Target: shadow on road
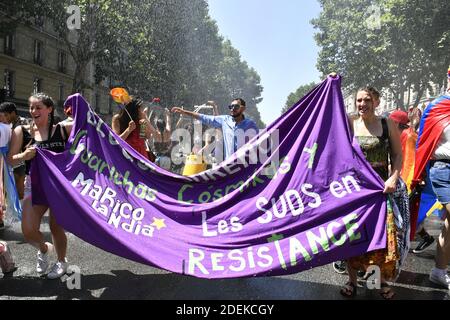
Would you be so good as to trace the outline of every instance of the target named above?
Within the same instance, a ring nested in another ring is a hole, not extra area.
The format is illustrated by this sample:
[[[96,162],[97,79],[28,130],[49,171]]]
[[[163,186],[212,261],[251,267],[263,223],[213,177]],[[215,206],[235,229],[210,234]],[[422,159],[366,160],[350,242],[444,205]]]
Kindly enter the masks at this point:
[[[27,277],[5,278],[0,280],[0,296],[20,298],[55,299],[81,299],[85,300],[100,299],[121,299],[125,300],[136,299],[169,300],[269,300],[345,300],[339,293],[340,286],[289,279],[280,277],[215,280],[200,279],[174,274],[164,274],[138,275],[125,270],[116,270],[109,274],[102,274],[81,276],[81,289],[68,290],[65,282],[58,280],[53,281],[41,278]],[[444,291],[434,290],[425,292],[409,288],[395,287],[396,299],[408,300],[421,299],[435,299],[439,300],[448,299],[448,295]],[[361,286],[358,289],[357,300],[371,300],[382,299],[376,290],[368,290]]]
[[[21,230],[20,222],[16,222],[12,225],[8,225],[5,229],[1,230],[0,231],[0,239],[6,240],[9,241],[15,241],[19,244],[27,243],[26,242],[22,233]],[[51,241],[51,233],[49,230],[48,223],[49,219],[48,216],[44,216],[42,220],[41,232],[43,235],[45,239],[45,241]]]

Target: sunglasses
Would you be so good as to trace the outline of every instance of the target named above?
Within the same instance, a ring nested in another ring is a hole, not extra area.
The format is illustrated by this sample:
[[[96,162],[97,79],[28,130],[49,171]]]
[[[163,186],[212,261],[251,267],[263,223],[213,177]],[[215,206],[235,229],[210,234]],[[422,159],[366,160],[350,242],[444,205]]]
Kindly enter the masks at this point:
[[[240,108],[241,106],[238,104],[233,104],[231,105],[230,105],[227,107],[231,110],[236,110]]]

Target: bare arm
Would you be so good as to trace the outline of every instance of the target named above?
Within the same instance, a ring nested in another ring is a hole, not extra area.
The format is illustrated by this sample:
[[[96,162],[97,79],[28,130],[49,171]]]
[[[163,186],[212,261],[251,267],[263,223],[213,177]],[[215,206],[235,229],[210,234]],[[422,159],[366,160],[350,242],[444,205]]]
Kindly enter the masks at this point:
[[[219,114],[218,105],[214,102],[216,101],[207,101],[206,104],[208,106],[212,106],[213,108],[213,114],[214,116],[218,116]]]
[[[177,107],[173,107],[171,110],[172,113],[179,113],[183,115],[187,115],[194,118],[199,120],[200,119],[200,115],[198,113],[185,110],[181,108]]]
[[[29,147],[23,152],[21,152],[23,140],[23,134],[21,126],[19,126],[14,129],[12,133],[10,146],[9,151],[7,155],[7,163],[12,166],[17,165],[26,160],[30,160],[30,159],[34,158],[36,151],[34,147]]]
[[[136,129],[136,125],[134,121],[130,121],[128,126],[126,130],[123,131],[125,132],[120,133],[120,125],[118,116],[117,115],[113,117],[112,122],[112,130],[117,134],[123,139],[126,140],[131,133],[132,131]]]
[[[166,109],[166,114],[165,112],[166,118],[166,131],[171,132],[171,117],[170,113],[168,109]]]
[[[391,174],[389,178],[385,183],[384,193],[391,193],[395,191],[398,178],[399,178],[402,166],[402,151],[401,146],[400,135],[395,123],[391,119],[387,119],[387,125],[388,123],[391,157],[392,162],[391,165]]]
[[[150,121],[147,121],[146,134],[147,139],[148,139],[153,135],[157,133],[157,131],[152,125]]]
[[[392,172],[391,176],[395,174],[398,177],[401,170],[402,164],[402,151],[401,144],[400,135],[399,131],[398,131],[395,123],[390,119],[388,119],[388,126],[389,130],[391,147],[392,167]]]
[[[352,137],[353,135],[354,137],[354,117],[352,117],[349,115],[347,115],[347,119],[350,129]]]

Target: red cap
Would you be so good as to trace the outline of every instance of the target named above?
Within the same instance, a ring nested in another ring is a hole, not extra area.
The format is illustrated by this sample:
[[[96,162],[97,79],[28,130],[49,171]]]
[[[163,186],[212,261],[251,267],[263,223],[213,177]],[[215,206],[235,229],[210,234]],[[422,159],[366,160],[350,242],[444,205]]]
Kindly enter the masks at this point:
[[[405,125],[408,124],[409,120],[408,115],[405,111],[397,110],[395,111],[394,111],[390,114],[389,118],[397,123]]]

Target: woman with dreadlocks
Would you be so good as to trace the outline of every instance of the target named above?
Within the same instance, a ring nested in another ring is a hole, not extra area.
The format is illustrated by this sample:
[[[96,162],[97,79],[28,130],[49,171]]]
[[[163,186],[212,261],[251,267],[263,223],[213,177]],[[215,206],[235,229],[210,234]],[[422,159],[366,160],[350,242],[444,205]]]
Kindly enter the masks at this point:
[[[55,106],[52,98],[43,93],[35,93],[29,99],[29,109],[32,119],[30,126],[17,126],[12,133],[10,149],[7,158],[11,166],[25,161],[26,167],[25,190],[22,215],[22,231],[26,240],[38,250],[36,270],[39,274],[46,274],[49,264],[49,256],[53,249],[53,245],[56,252],[58,260],[53,266],[47,276],[48,279],[55,279],[60,277],[66,273],[68,264],[66,259],[67,239],[64,231],[62,227],[58,225],[50,210],[50,229],[52,236],[53,244],[44,241],[44,237],[40,231],[40,226],[42,218],[45,213],[49,208],[43,205],[33,205],[31,194],[31,182],[29,172],[31,161],[36,156],[36,148],[39,148],[56,152],[63,152],[70,132],[72,128],[72,124],[55,124],[54,113]]]

